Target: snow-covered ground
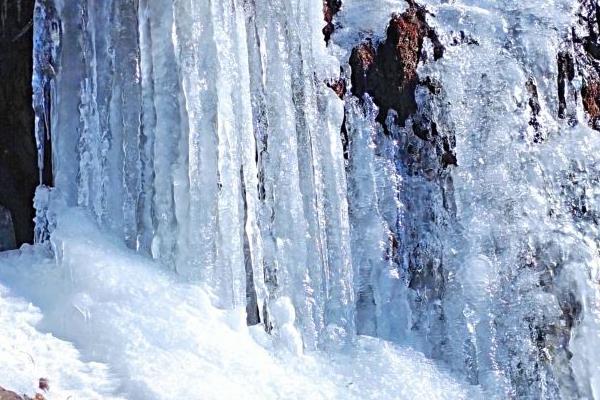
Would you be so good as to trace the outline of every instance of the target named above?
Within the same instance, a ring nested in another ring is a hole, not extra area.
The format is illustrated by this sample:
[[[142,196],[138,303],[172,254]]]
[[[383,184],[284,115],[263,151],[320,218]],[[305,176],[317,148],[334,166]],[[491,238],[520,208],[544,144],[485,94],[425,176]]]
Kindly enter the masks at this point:
[[[243,310],[225,311],[213,307],[211,294],[201,287],[182,282],[176,275],[164,272],[156,263],[136,254],[100,231],[82,210],[70,209],[59,215],[57,228],[51,240],[57,258],[50,258],[42,247],[26,246],[19,251],[0,254],[0,386],[22,393],[32,394],[40,377],[49,378],[51,387],[47,399],[104,399],[115,398],[138,399],[353,399],[457,399],[478,397],[478,390],[460,382],[417,352],[376,339],[361,337],[345,348],[332,347],[330,351],[294,354],[293,333],[268,335],[259,327],[246,328]],[[294,316],[283,304],[279,313]]]

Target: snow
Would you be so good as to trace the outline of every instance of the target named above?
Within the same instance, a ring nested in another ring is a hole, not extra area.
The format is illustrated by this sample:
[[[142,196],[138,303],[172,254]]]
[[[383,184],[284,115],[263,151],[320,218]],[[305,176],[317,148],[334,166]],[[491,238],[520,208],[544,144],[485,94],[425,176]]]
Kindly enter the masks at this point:
[[[21,298],[15,297],[5,285],[0,283],[0,361],[0,386],[19,393],[32,393],[38,386],[38,379],[44,377],[52,377],[52,398],[67,398],[71,396],[78,398],[118,398],[109,394],[116,389],[116,381],[109,372],[108,366],[102,363],[82,361],[80,353],[71,343],[59,339],[48,333],[41,332],[37,327],[43,318],[39,308]],[[11,255],[2,257],[0,263],[3,268],[15,262],[22,262],[24,257]],[[43,263],[43,258],[35,261]]]
[[[267,335],[260,326],[247,328],[243,309],[225,311],[214,307],[215,296],[202,286],[182,282],[180,277],[163,269],[156,263],[140,256],[97,228],[83,209],[63,209],[56,217],[57,227],[50,239],[57,258],[51,258],[44,246],[25,246],[21,250],[2,254],[0,262],[0,386],[22,393],[32,393],[40,376],[50,379],[49,400],[66,398],[83,399],[212,399],[235,398],[257,399],[308,398],[331,399],[448,399],[475,398],[479,392],[454,378],[445,370],[414,351],[378,339],[362,337],[338,351],[295,353],[288,334]],[[290,300],[281,298],[274,308],[284,326],[293,329],[294,309]]]

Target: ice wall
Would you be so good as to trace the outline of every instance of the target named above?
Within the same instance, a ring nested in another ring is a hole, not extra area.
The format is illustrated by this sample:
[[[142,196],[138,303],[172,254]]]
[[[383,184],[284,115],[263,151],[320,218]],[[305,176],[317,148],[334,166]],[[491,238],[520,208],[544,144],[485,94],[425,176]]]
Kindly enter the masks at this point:
[[[339,68],[334,57],[328,55],[320,31],[322,11],[319,3],[288,1],[102,1],[39,1],[36,8],[36,96],[39,147],[46,131],[53,131],[55,191],[70,205],[89,208],[98,222],[125,240],[129,246],[160,260],[164,265],[193,280],[212,286],[222,307],[248,306],[250,322],[265,321],[269,327],[278,321],[268,321],[269,300],[285,296],[293,299],[306,348],[316,348],[321,334],[328,326],[337,335],[353,332],[353,274],[350,256],[350,234],[343,153],[339,131],[343,117],[343,102],[322,82]]]
[[[600,367],[587,349],[598,347],[599,185],[599,134],[592,129],[596,101],[578,55],[583,46],[571,33],[583,24],[575,17],[588,2],[554,1],[444,1],[346,0],[340,9],[331,1],[322,2],[295,0],[104,0],[37,0],[35,23],[34,96],[39,154],[51,136],[55,189],[39,189],[37,236],[43,242],[54,223],[49,199],[59,198],[69,206],[86,207],[99,224],[134,248],[187,278],[211,287],[221,308],[246,307],[248,324],[263,323],[268,331],[287,332],[289,312],[273,306],[281,297],[292,300],[304,348],[328,347],[360,333],[409,344],[430,357],[444,360],[472,383],[484,386],[492,398],[592,398],[600,395]],[[321,31],[327,25],[328,47]]]

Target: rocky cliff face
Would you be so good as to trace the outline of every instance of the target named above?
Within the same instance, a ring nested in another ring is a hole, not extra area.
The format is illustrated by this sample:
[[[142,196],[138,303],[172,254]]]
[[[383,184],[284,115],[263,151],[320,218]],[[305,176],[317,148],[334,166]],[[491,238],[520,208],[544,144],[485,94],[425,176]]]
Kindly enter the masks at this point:
[[[5,2],[4,7],[0,7],[0,205],[10,210],[14,227],[17,245],[33,240],[33,196],[38,180],[36,146],[34,136],[34,119],[31,105],[32,99],[31,78],[32,72],[32,30],[33,0],[16,0]]]
[[[581,95],[583,106],[586,113],[590,127],[596,130],[600,130],[600,8],[596,0],[580,0],[579,20],[577,25],[573,27],[572,34],[565,45],[566,50],[558,55],[558,63],[562,74],[559,78],[559,92],[564,105],[568,96],[565,92],[565,87],[570,88],[573,97]],[[579,92],[572,84],[576,76],[581,78],[581,84]]]

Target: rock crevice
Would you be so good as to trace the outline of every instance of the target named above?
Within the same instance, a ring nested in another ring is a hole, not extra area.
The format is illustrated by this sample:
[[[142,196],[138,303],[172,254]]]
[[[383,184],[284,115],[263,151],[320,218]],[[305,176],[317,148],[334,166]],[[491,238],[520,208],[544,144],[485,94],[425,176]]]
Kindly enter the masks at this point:
[[[34,0],[22,0],[18,2],[12,1],[6,2],[0,13],[4,22],[0,34],[0,205],[10,211],[15,237],[14,246],[33,241],[33,196],[38,183],[37,152],[34,136],[34,117],[31,105],[32,101],[32,63],[33,39],[31,25]]]

